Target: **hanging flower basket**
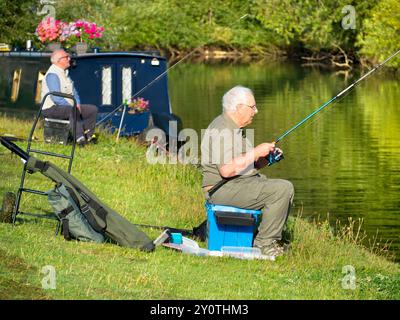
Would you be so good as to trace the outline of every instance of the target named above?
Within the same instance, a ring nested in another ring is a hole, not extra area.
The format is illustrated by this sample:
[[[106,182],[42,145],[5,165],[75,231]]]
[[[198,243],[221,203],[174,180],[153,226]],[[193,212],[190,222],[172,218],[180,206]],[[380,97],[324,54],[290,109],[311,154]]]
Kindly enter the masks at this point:
[[[71,49],[78,54],[86,53],[89,47],[96,45],[98,41],[103,35],[104,27],[97,26],[97,24],[83,20],[77,20],[69,23],[58,20],[51,17],[46,17],[38,25],[36,29],[36,34],[40,42],[45,46],[45,51],[53,51],[62,47],[67,49]]]
[[[53,43],[48,43],[45,48],[44,51],[47,52],[53,52],[62,48],[62,47],[61,43],[57,42],[51,42]]]
[[[77,55],[81,55],[87,53],[88,49],[88,44],[85,42],[77,42],[71,49],[71,51],[76,53]]]

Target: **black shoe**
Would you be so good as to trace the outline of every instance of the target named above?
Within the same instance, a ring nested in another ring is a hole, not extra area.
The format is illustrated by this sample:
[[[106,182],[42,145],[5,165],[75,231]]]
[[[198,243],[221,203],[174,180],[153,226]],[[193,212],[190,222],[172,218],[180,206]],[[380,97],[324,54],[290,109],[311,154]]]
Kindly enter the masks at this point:
[[[96,134],[92,134],[89,138],[88,136],[87,142],[90,143],[97,144],[98,142],[98,136]]]

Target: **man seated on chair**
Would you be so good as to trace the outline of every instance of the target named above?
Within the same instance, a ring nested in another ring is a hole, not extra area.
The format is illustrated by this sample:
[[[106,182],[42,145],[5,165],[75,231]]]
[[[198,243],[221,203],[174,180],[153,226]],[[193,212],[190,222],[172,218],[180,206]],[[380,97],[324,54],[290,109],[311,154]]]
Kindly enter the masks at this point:
[[[278,151],[281,155],[281,150],[275,147],[275,143],[261,143],[254,148],[249,140],[243,134],[243,128],[249,125],[258,111],[253,93],[250,89],[240,86],[236,86],[225,93],[222,100],[223,108],[223,113],[213,120],[205,132],[202,140],[201,149],[202,155],[201,160],[203,177],[202,184],[206,199],[213,204],[227,205],[247,209],[258,210],[263,208],[263,216],[253,245],[261,249],[262,254],[272,256],[282,255],[286,249],[282,242],[282,232],[289,214],[289,210],[294,196],[294,189],[291,182],[280,179],[270,179],[257,171],[268,164],[267,157],[270,152]],[[227,182],[220,185],[221,180]]]
[[[73,82],[68,75],[68,69],[70,66],[70,57],[68,53],[61,49],[53,52],[51,56],[52,65],[48,70],[42,83],[42,88],[41,95],[42,99],[49,92],[58,92],[73,95],[76,100],[77,105],[76,140],[77,144],[82,146],[88,142],[95,142],[94,128],[95,128],[97,113],[97,107],[89,104],[80,104],[80,99]],[[73,103],[72,99],[49,95],[43,105],[42,113],[44,117],[65,120],[69,119],[72,130],[72,125],[74,117]]]

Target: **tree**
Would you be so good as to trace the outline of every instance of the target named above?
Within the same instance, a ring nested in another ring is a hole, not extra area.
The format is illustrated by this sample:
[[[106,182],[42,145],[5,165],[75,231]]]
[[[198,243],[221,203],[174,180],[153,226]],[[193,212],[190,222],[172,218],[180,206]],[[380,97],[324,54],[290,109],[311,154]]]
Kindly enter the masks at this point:
[[[33,38],[37,23],[38,22],[31,18],[37,14],[39,6],[39,0],[21,0],[17,1],[13,0],[0,0],[0,42],[2,42],[17,46],[25,46],[26,40]]]
[[[361,47],[361,53],[367,57],[376,61],[377,60],[381,61],[386,58],[391,54],[400,49],[400,2],[397,0],[382,0],[373,10],[371,17],[365,21],[365,31],[358,36],[358,43]],[[387,64],[397,68],[400,68],[400,60],[398,56]]]
[[[363,20],[369,15],[372,8],[378,0],[364,1],[366,0],[355,0],[351,1],[345,0],[304,0],[300,1],[296,0],[253,0],[254,13],[265,29],[269,30],[274,36],[275,41],[279,46],[298,50],[303,48],[315,52],[324,50],[329,51],[335,50],[338,45],[347,51],[355,50],[357,32],[363,29]],[[350,5],[354,12],[355,23],[350,27],[344,27],[343,22],[347,15],[346,9]]]

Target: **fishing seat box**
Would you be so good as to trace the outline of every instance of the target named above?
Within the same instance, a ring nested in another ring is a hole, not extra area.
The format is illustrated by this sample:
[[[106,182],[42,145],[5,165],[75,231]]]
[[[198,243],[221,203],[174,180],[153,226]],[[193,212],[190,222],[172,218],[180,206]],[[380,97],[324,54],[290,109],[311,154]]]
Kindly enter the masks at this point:
[[[44,118],[44,138],[45,142],[50,143],[57,143],[65,145],[67,144],[70,130],[70,122],[67,120],[63,120],[48,118]]]
[[[243,209],[231,206],[217,205],[206,202],[205,206],[207,214],[207,241],[208,249],[220,251],[222,246],[248,247],[252,247],[254,233],[258,226],[261,220],[261,210],[253,210]]]

